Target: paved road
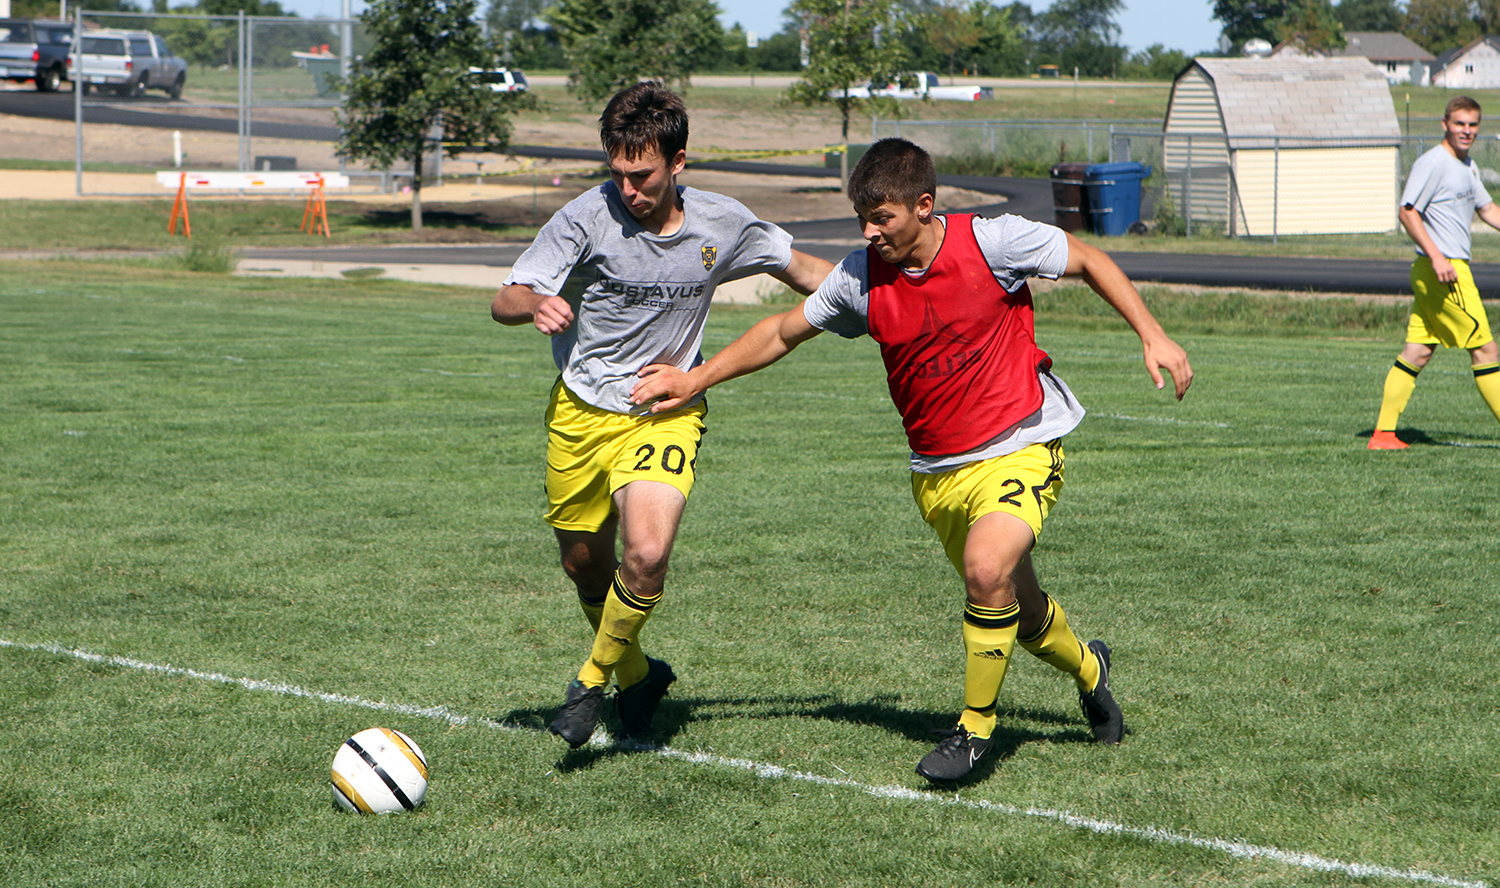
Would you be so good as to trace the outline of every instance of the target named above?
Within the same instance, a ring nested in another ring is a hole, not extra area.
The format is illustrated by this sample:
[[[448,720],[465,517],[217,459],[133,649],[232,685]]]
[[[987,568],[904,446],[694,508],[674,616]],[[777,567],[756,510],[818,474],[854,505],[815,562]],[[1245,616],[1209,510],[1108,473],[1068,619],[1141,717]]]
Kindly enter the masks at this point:
[[[1128,239],[1122,239],[1119,250],[1110,253],[1134,280],[1214,286],[1300,291],[1399,294],[1409,292],[1406,261],[1270,258],[1130,252]],[[316,259],[369,263],[450,264],[504,266],[512,264],[524,245],[459,247],[251,249],[245,255],[258,259]],[[236,132],[236,120],[166,97],[150,96],[137,99],[102,102],[85,107],[85,120],[148,127]],[[1005,197],[1005,203],[970,209],[989,214],[1006,212],[1041,221],[1053,221],[1050,183],[1036,179],[939,176],[939,184]],[[852,218],[785,224],[803,250],[836,262],[847,254],[858,235]],[[0,92],[0,114],[73,120],[72,93],[47,94],[16,90]],[[746,173],[836,179],[837,170],[746,161],[717,161],[691,164],[697,168]],[[339,137],[336,127],[254,122],[255,136],[330,141]],[[512,145],[516,155],[541,158],[605,162],[602,150]],[[1500,267],[1475,265],[1475,279],[1483,293],[1500,292]]]

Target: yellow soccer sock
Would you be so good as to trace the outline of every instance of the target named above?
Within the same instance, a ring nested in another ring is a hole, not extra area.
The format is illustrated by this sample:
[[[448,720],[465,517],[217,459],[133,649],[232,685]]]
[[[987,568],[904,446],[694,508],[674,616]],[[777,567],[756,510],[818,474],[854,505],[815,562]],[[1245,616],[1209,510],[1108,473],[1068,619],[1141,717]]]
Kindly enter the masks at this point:
[[[1023,649],[1057,669],[1072,676],[1081,690],[1092,691],[1100,677],[1097,657],[1087,655],[1084,644],[1070,629],[1063,607],[1047,595],[1047,612],[1042,624],[1036,632],[1028,638],[1018,639],[1018,643]]]
[[[1014,603],[998,609],[968,603],[965,608],[962,632],[966,654],[964,693],[965,707],[959,718],[959,725],[976,737],[989,738],[996,725],[996,704],[1016,640],[1019,606]]]
[[[596,635],[601,622],[606,599],[600,599],[595,602],[584,598],[580,594],[579,599],[580,607],[595,634]]]
[[[614,674],[621,687],[629,687],[645,677],[648,665],[638,643],[640,633],[661,596],[661,592],[649,597],[636,596],[628,590],[616,571],[614,583],[606,598],[590,658],[579,671],[578,680],[589,687],[603,687]]]
[[[648,666],[645,655],[638,645],[630,648],[616,665],[614,670],[616,678],[621,681],[620,687],[627,687],[646,675]],[[607,598],[594,602],[579,597],[580,606],[593,631],[592,635],[597,636]]]
[[[1496,417],[1500,420],[1500,371],[1500,363],[1492,362],[1481,365],[1474,365],[1472,368],[1476,384],[1482,396]]]
[[[1399,418],[1413,393],[1420,370],[1403,359],[1398,357],[1387,375],[1384,386],[1382,401],[1375,428],[1378,431],[1394,431]]]

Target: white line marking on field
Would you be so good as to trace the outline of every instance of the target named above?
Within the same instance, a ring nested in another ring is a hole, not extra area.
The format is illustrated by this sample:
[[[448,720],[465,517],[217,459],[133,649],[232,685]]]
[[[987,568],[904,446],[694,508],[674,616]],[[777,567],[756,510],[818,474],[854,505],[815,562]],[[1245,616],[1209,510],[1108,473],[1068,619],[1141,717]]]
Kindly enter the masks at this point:
[[[1052,809],[1016,806],[894,786],[880,786],[786,769],[779,766],[698,752],[631,744],[630,748],[652,751],[663,757],[690,763],[746,770],[764,779],[782,779],[855,790],[878,798],[958,806],[974,810],[1048,820],[1098,834],[1122,836],[1160,844],[1179,845],[1218,851],[1235,858],[1271,862],[1322,872],[1334,872],[1356,878],[1379,878],[1460,888],[1491,888],[1485,881],[1466,881],[1424,871],[1346,862],[1315,855],[1237,841],[1201,837],[1153,827],[1135,827]],[[0,648],[50,653],[79,660],[174,677],[236,685],[250,691],[260,691],[445,722],[456,727],[475,724],[501,730],[531,730],[461,715],[443,707],[427,707],[370,700],[342,694],[313,691],[283,682],[241,678],[80,650],[53,643],[22,643],[0,638]],[[608,746],[597,732],[590,746]]]

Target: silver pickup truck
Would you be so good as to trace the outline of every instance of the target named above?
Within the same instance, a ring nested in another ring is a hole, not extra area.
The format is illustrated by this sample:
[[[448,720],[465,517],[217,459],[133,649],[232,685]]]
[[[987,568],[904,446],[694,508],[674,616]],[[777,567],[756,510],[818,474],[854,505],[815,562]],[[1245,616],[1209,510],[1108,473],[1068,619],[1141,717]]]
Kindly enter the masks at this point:
[[[187,62],[172,54],[162,38],[147,31],[95,31],[85,33],[80,42],[80,52],[70,59],[70,67],[81,72],[76,78],[82,85],[85,94],[95,90],[129,96],[142,96],[148,88],[164,90],[173,99],[180,98],[186,81]]]

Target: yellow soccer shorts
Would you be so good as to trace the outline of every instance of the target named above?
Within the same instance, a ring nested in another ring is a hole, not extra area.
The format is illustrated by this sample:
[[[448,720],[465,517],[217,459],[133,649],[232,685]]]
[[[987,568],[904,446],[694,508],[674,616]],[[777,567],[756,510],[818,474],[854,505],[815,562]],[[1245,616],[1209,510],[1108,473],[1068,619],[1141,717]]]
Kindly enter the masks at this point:
[[[602,410],[580,400],[559,381],[554,387],[546,416],[548,435],[546,486],[548,505],[545,521],[557,529],[590,532],[599,530],[614,512],[613,493],[635,480],[659,481],[677,489],[687,498],[693,488],[698,452],[704,430],[705,403],[666,414],[637,416]]]
[[[1451,260],[1458,277],[1454,285],[1438,281],[1429,257],[1419,255],[1411,267],[1410,276],[1414,299],[1406,337],[1407,342],[1474,349],[1493,341],[1491,329],[1468,263],[1463,260]]]
[[[1047,443],[1030,445],[1014,453],[969,464],[946,472],[934,474],[912,473],[913,496],[924,519],[937,533],[952,564],[963,575],[963,557],[969,529],[980,517],[995,512],[1006,512],[1026,522],[1035,537],[1039,539],[1043,523],[1055,503],[1063,485],[1064,457],[1061,438]]]

